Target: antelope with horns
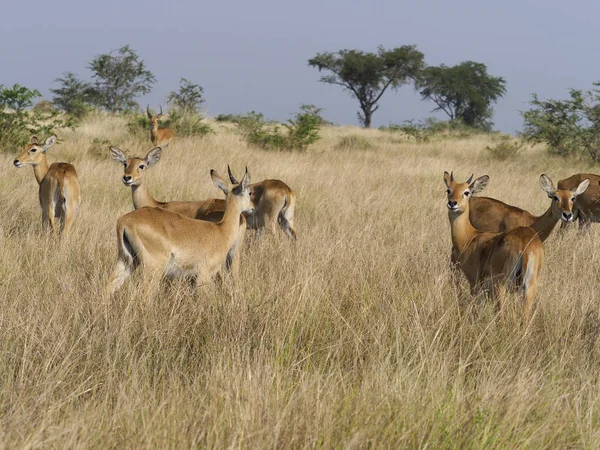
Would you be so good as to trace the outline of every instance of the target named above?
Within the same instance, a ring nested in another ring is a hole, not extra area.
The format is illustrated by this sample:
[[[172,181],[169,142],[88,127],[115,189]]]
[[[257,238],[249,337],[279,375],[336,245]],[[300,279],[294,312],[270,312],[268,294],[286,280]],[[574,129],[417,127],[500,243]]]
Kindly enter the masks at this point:
[[[69,232],[78,211],[81,201],[81,191],[77,173],[73,165],[61,162],[48,165],[47,152],[56,142],[56,136],[50,136],[42,146],[36,136],[32,136],[29,144],[25,146],[24,150],[14,161],[14,165],[18,168],[32,165],[35,177],[39,185],[39,199],[42,211],[42,224],[44,229],[52,231],[55,226],[55,219],[61,220],[61,233],[65,234]]]
[[[533,312],[538,280],[543,261],[544,252],[542,243],[535,230],[530,227],[518,227],[512,230],[499,233],[483,232],[474,228],[470,220],[470,197],[484,189],[489,181],[489,176],[483,176],[472,182],[472,176],[464,183],[457,183],[452,174],[444,172],[444,181],[447,188],[447,203],[453,246],[457,253],[457,263],[469,282],[472,294],[477,294],[484,290],[489,291],[492,298],[496,300],[500,317],[503,318],[506,287],[516,283],[523,289],[524,295],[523,320],[524,324],[529,324]]]
[[[291,239],[296,240],[296,232],[294,228],[294,218],[296,198],[295,193],[283,181],[269,179],[250,185],[251,199],[254,206],[254,211],[247,216],[247,228],[257,230],[257,239],[261,236],[266,227],[270,232],[275,233],[278,224],[285,234]],[[228,172],[231,183],[238,184],[228,165]]]
[[[167,147],[171,142],[175,136],[174,131],[168,128],[160,129],[158,121],[163,115],[162,106],[160,106],[160,113],[157,115],[153,115],[150,110],[148,104],[147,109],[147,115],[150,120],[150,135],[153,146],[158,146]]]
[[[106,292],[111,295],[120,287],[138,266],[142,268],[144,279],[144,288],[150,296],[155,291],[160,275],[194,277],[200,285],[206,283],[218,273],[238,237],[240,214],[252,211],[249,188],[250,178],[247,170],[240,184],[229,187],[215,171],[211,169],[211,179],[226,195],[226,207],[222,220],[217,223],[193,219],[162,208],[142,208],[129,213],[119,218],[117,224],[118,257],[117,264],[108,282]]]
[[[110,147],[110,153],[112,158],[124,166],[124,174],[122,180],[124,185],[131,187],[133,204],[135,210],[147,207],[160,207],[183,215],[190,218],[214,222],[220,222],[223,218],[227,202],[223,199],[210,199],[202,201],[182,201],[160,202],[153,198],[145,181],[145,172],[160,160],[162,150],[159,146],[149,151],[145,158],[134,157],[128,158],[118,147]],[[239,222],[238,238],[230,250],[226,263],[226,267],[234,276],[238,274],[240,254],[239,248],[244,239],[246,227],[246,218],[241,214]]]

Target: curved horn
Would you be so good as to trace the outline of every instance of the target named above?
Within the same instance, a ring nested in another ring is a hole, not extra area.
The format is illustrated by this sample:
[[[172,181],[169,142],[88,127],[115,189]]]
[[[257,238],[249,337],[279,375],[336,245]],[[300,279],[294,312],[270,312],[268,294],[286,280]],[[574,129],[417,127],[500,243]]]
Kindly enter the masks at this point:
[[[229,164],[227,166],[229,178],[231,183],[235,184],[239,184],[238,182],[233,175],[231,170]]]
[[[453,182],[454,182],[453,170],[450,175],[450,181]]]
[[[468,184],[470,184],[472,181],[474,174],[472,174],[468,180],[465,182]]]
[[[161,117],[163,114],[162,105],[158,105],[160,106],[160,112],[157,116],[157,117]]]
[[[147,110],[146,110],[148,118],[151,119],[152,117],[152,115],[149,108],[149,105],[147,105]]]

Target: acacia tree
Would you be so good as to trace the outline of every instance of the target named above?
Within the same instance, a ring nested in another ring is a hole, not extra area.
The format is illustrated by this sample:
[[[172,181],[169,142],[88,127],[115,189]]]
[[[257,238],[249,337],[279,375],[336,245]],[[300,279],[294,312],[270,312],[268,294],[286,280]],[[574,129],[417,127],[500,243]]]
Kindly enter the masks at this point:
[[[520,112],[524,119],[524,125],[523,136],[536,143],[545,143],[549,152],[564,155],[580,152],[587,152],[591,158],[597,161],[600,160],[600,82],[596,82],[593,89],[585,91],[577,89],[569,89],[569,98],[565,100],[542,100],[534,93],[529,104],[533,107],[529,110]]]
[[[459,120],[467,125],[487,129],[491,128],[491,119],[493,110],[491,105],[504,96],[506,92],[506,81],[501,77],[494,77],[488,74],[486,64],[466,61],[451,67],[443,65],[436,67],[428,67],[423,70],[417,84],[422,100],[432,100],[437,106],[433,111],[443,111],[448,115],[451,121]]]
[[[191,82],[185,78],[181,78],[178,92],[172,91],[167,95],[167,102],[179,108],[183,112],[197,111],[199,107],[205,100],[203,96],[204,89],[200,86]]]
[[[148,94],[156,80],[154,76],[147,68],[144,62],[129,45],[109,53],[96,56],[87,67],[93,72],[92,76],[95,80],[92,87],[94,102],[99,106],[111,112],[130,110],[139,106],[135,100],[139,95]]]
[[[372,53],[355,50],[342,50],[335,53],[319,53],[308,61],[308,65],[328,73],[320,78],[321,82],[341,86],[348,91],[359,101],[360,109],[358,116],[365,128],[370,128],[373,114],[378,108],[378,102],[388,88],[397,89],[410,81],[416,80],[424,65],[424,55],[412,45],[408,45],[389,50],[379,47],[377,53]]]
[[[58,89],[49,89],[54,95],[53,100],[53,104],[61,110],[77,117],[84,115],[93,101],[94,93],[91,84],[78,78],[77,75],[71,72],[67,72],[60,78],[54,80],[62,85]]]

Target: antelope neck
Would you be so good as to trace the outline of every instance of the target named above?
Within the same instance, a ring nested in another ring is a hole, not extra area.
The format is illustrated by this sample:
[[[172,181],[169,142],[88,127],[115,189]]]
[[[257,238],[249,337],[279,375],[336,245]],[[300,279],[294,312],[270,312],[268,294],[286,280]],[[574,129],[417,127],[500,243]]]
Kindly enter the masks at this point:
[[[542,242],[546,240],[549,236],[558,222],[558,219],[554,215],[552,211],[552,203],[545,213],[538,217],[530,227],[535,230],[539,237]]]
[[[469,208],[467,207],[463,212],[458,214],[449,212],[449,217],[451,228],[451,233],[453,245],[458,251],[462,253],[466,247],[470,244],[477,231],[472,225],[469,219]]]
[[[46,157],[44,156],[39,164],[33,166],[34,174],[39,185],[42,181],[45,177],[48,171],[48,165]]]
[[[151,207],[156,207],[161,206],[151,195],[145,183],[141,184],[136,186],[136,185],[131,186],[134,209],[137,209],[148,206]]]

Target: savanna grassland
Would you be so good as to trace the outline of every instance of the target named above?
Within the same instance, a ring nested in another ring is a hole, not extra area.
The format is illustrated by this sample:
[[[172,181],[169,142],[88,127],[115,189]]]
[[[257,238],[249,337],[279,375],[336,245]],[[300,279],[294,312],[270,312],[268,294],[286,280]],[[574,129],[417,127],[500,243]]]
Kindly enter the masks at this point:
[[[0,151],[0,446],[12,448],[596,448],[600,439],[600,225],[581,235],[574,227],[547,239],[536,315],[528,331],[520,328],[520,299],[511,295],[508,320],[501,326],[491,304],[473,305],[464,282],[459,292],[452,285],[449,268],[450,236],[442,171],[453,170],[458,179],[486,174],[492,179],[485,193],[540,215],[551,202],[538,184],[539,174],[546,173],[555,181],[577,172],[600,172],[599,166],[547,156],[542,148],[530,148],[509,162],[493,161],[485,149],[492,137],[446,138],[419,144],[397,133],[351,128],[323,128],[323,138],[306,152],[268,152],[247,147],[229,126],[217,127],[217,135],[176,140],[146,177],[153,195],[160,200],[189,200],[223,196],[209,179],[210,167],[224,174],[228,162],[239,175],[247,164],[254,182],[270,177],[283,180],[297,192],[296,226],[298,241],[294,244],[281,233],[244,245],[238,285],[214,286],[194,294],[183,281],[164,286],[156,298],[141,298],[140,277],[132,277],[111,301],[100,294],[116,260],[115,220],[132,209],[130,189],[121,184],[122,167],[110,158],[106,141],[140,157],[150,151],[149,139],[137,140],[127,133],[124,119],[97,116],[73,131],[59,132],[61,143],[49,150],[49,160],[74,162],[82,184],[83,202],[71,235],[64,239],[42,234],[36,182],[30,168],[17,169],[11,164],[16,152]]]

